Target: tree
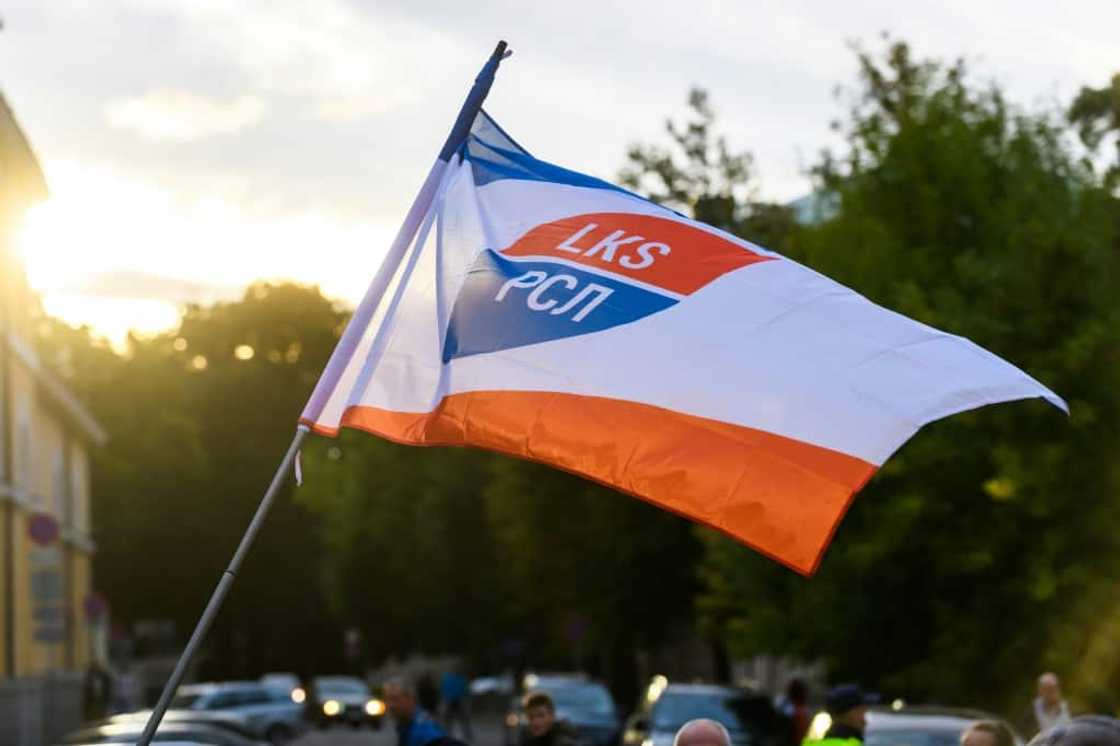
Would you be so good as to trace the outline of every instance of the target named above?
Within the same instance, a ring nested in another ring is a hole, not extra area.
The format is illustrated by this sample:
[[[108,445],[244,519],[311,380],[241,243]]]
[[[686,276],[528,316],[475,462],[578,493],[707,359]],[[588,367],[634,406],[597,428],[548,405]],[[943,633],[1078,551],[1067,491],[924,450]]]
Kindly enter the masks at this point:
[[[229,560],[294,431],[298,413],[334,345],[344,315],[315,289],[289,285],[255,284],[240,301],[188,308],[178,330],[146,339],[131,338],[125,355],[117,355],[83,331],[45,322],[40,341],[45,356],[70,381],[111,435],[108,445],[94,455],[93,533],[99,549],[94,562],[94,583],[108,595],[115,621],[126,628],[143,619],[171,619],[184,641]],[[289,499],[286,489],[278,500],[208,638],[202,673],[213,677],[245,677],[275,668],[309,671],[342,658],[342,628],[327,613],[319,588],[319,537],[316,516]]]
[[[1093,150],[1098,149],[1105,139],[1112,133],[1116,150],[1116,157],[1105,173],[1105,182],[1108,188],[1114,189],[1120,185],[1120,72],[1112,76],[1109,86],[1098,89],[1083,87],[1069,109],[1068,116],[1071,123],[1075,124],[1082,140],[1086,146]]]
[[[758,201],[756,184],[752,174],[753,158],[748,152],[733,152],[724,136],[714,134],[715,114],[705,90],[696,87],[689,92],[688,104],[693,117],[682,125],[667,119],[665,127],[671,142],[668,148],[650,144],[637,144],[630,147],[620,178],[623,184],[642,193],[653,201],[689,215],[695,219],[777,250],[781,250],[794,225],[793,213],[787,206]]]
[[[390,656],[417,652],[463,654],[473,661],[484,659],[497,636],[508,627],[506,610],[513,596],[503,584],[482,496],[491,456],[482,452],[463,449],[427,449],[401,446],[362,433],[344,432],[337,442],[315,443],[307,452],[307,482],[298,499],[322,517],[323,531],[324,582],[332,608],[339,617],[361,630],[366,643],[363,654],[367,663],[379,663]]]
[[[832,219],[794,231],[787,252],[892,309],[967,337],[1011,360],[1065,396],[1073,409],[1068,424],[1036,401],[970,412],[927,427],[897,454],[856,500],[817,576],[806,582],[717,538],[709,539],[702,609],[724,627],[739,652],[761,649],[827,658],[835,677],[855,678],[910,697],[997,707],[1026,698],[1032,676],[1043,667],[1072,667],[1080,651],[1060,641],[1060,631],[1086,597],[1096,599],[1120,577],[1116,559],[1115,466],[1117,406],[1116,201],[1067,145],[1062,125],[1050,115],[1017,112],[995,87],[974,87],[963,64],[916,60],[905,43],[889,43],[881,58],[859,50],[860,83],[842,130],[848,146],[842,153],[825,153],[815,171],[817,188],[838,207]]]

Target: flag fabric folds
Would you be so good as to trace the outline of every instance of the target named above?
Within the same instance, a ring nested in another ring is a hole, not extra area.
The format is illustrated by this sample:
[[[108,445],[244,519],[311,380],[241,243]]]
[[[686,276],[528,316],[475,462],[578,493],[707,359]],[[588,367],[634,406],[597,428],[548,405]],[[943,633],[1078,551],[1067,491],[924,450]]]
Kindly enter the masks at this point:
[[[415,238],[392,250],[350,332],[300,421],[326,436],[348,426],[406,444],[475,446],[545,463],[584,476],[720,530],[804,574],[812,573],[851,500],[884,461],[926,422],[987,404],[1039,396],[1064,409],[1063,400],[1019,369],[963,338],[942,332],[874,304],[846,287],[773,252],[687,218],[604,181],[537,160],[514,141],[483,111],[460,147],[429,179],[430,207],[419,218]]]

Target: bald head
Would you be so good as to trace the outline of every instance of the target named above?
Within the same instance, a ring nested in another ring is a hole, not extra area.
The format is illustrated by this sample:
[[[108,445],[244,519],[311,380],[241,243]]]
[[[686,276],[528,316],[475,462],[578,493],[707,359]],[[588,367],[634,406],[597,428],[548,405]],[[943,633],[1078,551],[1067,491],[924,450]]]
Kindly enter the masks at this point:
[[[695,719],[684,724],[676,734],[674,741],[674,746],[731,746],[731,740],[728,731],[722,724],[710,719]]]
[[[1120,720],[1103,716],[1080,716],[1067,723],[1061,724],[1035,736],[1028,746],[1120,746]]]
[[[1061,688],[1059,679],[1057,675],[1051,672],[1048,672],[1041,675],[1038,679],[1038,694],[1045,704],[1049,706],[1055,706],[1061,702]]]

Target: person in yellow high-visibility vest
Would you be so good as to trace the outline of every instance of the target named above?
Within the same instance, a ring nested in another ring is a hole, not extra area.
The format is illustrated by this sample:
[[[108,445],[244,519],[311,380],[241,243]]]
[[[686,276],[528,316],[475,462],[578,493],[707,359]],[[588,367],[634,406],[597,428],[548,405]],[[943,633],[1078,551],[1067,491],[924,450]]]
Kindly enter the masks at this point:
[[[827,692],[825,700],[826,709],[832,721],[823,737],[815,738],[809,737],[804,740],[803,746],[862,746],[866,724],[866,713],[869,705],[878,703],[879,699],[878,695],[866,692],[856,684],[844,684],[832,688]]]

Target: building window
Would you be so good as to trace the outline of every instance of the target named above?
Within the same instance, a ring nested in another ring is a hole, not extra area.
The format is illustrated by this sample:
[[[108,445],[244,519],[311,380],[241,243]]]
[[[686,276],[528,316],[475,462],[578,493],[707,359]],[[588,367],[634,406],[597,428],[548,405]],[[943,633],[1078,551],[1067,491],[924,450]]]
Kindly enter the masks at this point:
[[[6,401],[5,391],[9,384],[2,374],[6,372],[5,360],[0,360],[0,482],[14,480],[13,475],[9,472],[7,443],[9,421],[5,405]],[[10,351],[3,349],[0,353],[5,356],[10,355]],[[0,347],[4,344],[4,340],[0,340]]]
[[[51,496],[49,509],[60,521],[63,526],[69,526],[71,519],[66,476],[64,455],[60,447],[55,453],[52,462],[51,483],[50,492]]]
[[[33,480],[34,466],[30,422],[23,411],[18,421],[15,447],[14,482],[16,486],[28,492],[33,491]]]
[[[71,516],[73,521],[72,526],[81,532],[88,533],[89,527],[88,463],[85,452],[79,447],[75,446],[71,451],[72,457],[70,468],[71,480],[70,493]]]

